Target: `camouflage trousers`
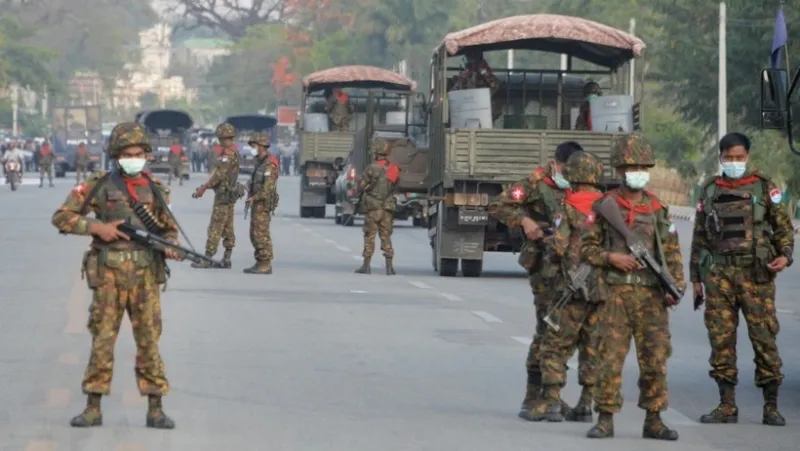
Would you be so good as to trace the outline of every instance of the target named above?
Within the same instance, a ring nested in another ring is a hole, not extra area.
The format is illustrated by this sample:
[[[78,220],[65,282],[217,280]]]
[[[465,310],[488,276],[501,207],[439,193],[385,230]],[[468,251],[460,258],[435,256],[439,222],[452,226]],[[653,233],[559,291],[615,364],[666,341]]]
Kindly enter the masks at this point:
[[[182,162],[177,164],[170,164],[169,170],[168,183],[170,183],[175,176],[181,184],[182,182],[182,175],[183,171]]]
[[[595,341],[599,318],[598,311],[603,305],[576,300],[566,304],[559,314],[554,315],[551,319],[560,326],[560,330],[556,331],[548,327],[541,340],[541,361],[542,385],[551,385],[564,386],[567,380],[566,371],[568,360],[572,357],[577,347],[579,360],[578,379],[580,385],[590,387],[594,386],[596,382],[596,373],[593,367],[597,357],[597,350]]]
[[[169,385],[165,375],[164,365],[159,352],[159,343],[162,327],[159,285],[152,270],[148,267],[137,267],[133,259],[118,262],[117,268],[103,267],[100,271],[100,282],[93,290],[93,299],[89,314],[88,329],[92,337],[91,356],[83,379],[82,388],[84,393],[109,395],[113,373],[115,344],[123,317],[127,310],[131,324],[136,347],[135,374],[140,395],[166,395],[169,389]]]
[[[235,245],[234,220],[234,204],[217,204],[213,206],[211,217],[207,231],[206,254],[212,256],[216,254],[219,243],[221,237],[224,249],[233,249]]]
[[[597,382],[594,389],[595,411],[616,414],[622,409],[623,399],[621,392],[622,373],[626,357],[630,349],[631,337],[635,343],[639,372],[638,384],[640,391],[638,406],[646,411],[664,411],[668,408],[667,371],[667,362],[672,353],[668,312],[664,304],[664,293],[658,288],[633,285],[609,285],[609,298],[599,319],[598,338]]]
[[[706,305],[704,319],[711,347],[711,355],[709,361],[711,368],[709,375],[718,382],[726,382],[734,385],[738,384],[737,355],[737,331],[739,323],[739,310],[743,313],[749,336],[755,355],[755,386],[762,387],[769,384],[782,383],[784,377],[781,371],[782,363],[778,350],[776,339],[780,329],[775,306],[775,282],[760,284],[753,283],[752,267],[736,267],[725,265],[716,265],[705,280]]]
[[[52,182],[53,176],[53,165],[54,164],[51,163],[47,164],[39,164],[40,181],[44,180],[45,176],[47,176],[49,181]]]
[[[391,237],[393,230],[393,224],[394,212],[386,210],[372,210],[365,214],[363,230],[364,234],[364,247],[362,255],[365,258],[372,258],[375,248],[375,240],[377,234],[379,238],[384,257],[393,259],[394,253],[391,241]]]
[[[76,184],[80,184],[82,180],[84,181],[86,180],[87,166],[87,165],[76,164]]]
[[[271,217],[272,213],[267,207],[266,202],[258,202],[253,203],[251,210],[250,231],[250,239],[254,249],[254,256],[256,261],[271,263],[274,257],[273,252],[273,247],[270,230]]]
[[[536,321],[534,333],[529,349],[526,361],[526,367],[528,374],[534,373],[541,374],[541,345],[542,339],[547,330],[547,326],[544,319],[553,302],[553,294],[545,287],[540,284],[538,278],[533,276],[528,279],[533,290]]]

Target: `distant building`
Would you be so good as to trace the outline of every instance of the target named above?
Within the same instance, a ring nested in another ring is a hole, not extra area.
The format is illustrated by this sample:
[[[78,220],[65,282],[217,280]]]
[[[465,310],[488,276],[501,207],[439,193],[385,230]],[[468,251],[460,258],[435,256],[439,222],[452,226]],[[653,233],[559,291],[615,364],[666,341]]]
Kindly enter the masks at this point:
[[[233,41],[220,39],[198,38],[193,39],[189,39],[173,47],[172,52],[172,57],[180,64],[187,66],[196,67],[202,70],[207,70],[216,58],[230,54],[229,48]]]

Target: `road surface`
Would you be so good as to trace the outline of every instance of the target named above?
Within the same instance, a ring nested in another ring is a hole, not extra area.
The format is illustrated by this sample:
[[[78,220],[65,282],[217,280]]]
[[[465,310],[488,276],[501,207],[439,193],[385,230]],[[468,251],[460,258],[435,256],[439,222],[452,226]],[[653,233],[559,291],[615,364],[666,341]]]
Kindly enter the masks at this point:
[[[584,436],[589,424],[533,424],[515,416],[525,387],[524,360],[532,329],[533,309],[528,285],[513,255],[488,256],[485,278],[440,278],[433,274],[425,231],[401,223],[394,232],[397,277],[384,277],[379,255],[371,276],[353,274],[360,261],[360,220],[355,227],[335,226],[332,219],[298,219],[298,178],[285,177],[280,180],[281,204],[272,226],[276,258],[273,276],[245,275],[240,270],[252,264],[252,250],[240,203],[237,207],[237,243],[232,270],[194,270],[186,263],[171,263],[173,276],[163,297],[164,327],[162,351],[172,388],[164,407],[178,424],[174,431],[155,431],[144,428],[146,402],[137,395],[132,368],[135,351],[126,319],[117,347],[115,377],[111,395],[104,402],[104,427],[85,430],[71,429],[67,422],[85,406],[79,385],[88,354],[89,336],[85,328],[89,294],[77,270],[87,238],[59,236],[49,219],[71,186],[64,181],[52,189],[29,186],[0,192],[4,258],[0,278],[5,293],[0,313],[0,406],[0,451],[154,451],[203,450],[226,451],[300,450],[343,451],[408,450],[461,451],[554,449],[565,450],[661,450],[797,450],[800,439],[800,349],[792,346],[800,341],[799,265],[779,277],[780,341],[787,376],[780,402],[789,427],[773,428],[760,425],[761,393],[752,385],[753,357],[745,331],[740,329],[740,425],[701,426],[694,420],[717,403],[716,387],[707,375],[708,344],[700,312],[693,312],[689,296],[672,315],[674,354],[669,364],[670,410],[663,416],[682,433],[679,444],[644,441],[640,438],[643,412],[636,407],[636,362],[630,355],[624,375],[625,407],[616,422],[617,439],[588,442]],[[202,252],[212,195],[196,201],[189,197],[199,178],[173,189],[172,207],[193,242]],[[564,396],[573,404],[579,394],[573,370]],[[685,253],[691,222],[678,224]]]

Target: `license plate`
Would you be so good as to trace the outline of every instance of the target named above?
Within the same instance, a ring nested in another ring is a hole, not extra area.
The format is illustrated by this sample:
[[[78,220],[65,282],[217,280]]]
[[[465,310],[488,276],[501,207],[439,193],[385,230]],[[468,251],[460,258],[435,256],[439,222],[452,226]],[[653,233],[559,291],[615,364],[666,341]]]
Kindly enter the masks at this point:
[[[308,181],[308,186],[311,187],[320,187],[327,186],[327,183],[325,179],[311,178]]]
[[[460,209],[458,212],[458,225],[488,225],[489,215],[487,211],[477,210],[470,210]]]

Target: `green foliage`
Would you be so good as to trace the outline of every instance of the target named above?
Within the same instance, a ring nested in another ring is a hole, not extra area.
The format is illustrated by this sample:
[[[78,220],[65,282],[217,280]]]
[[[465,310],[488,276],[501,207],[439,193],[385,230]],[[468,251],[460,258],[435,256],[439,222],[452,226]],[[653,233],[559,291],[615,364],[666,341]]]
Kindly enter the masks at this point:
[[[18,122],[19,128],[22,134],[29,137],[46,136],[48,132],[49,119],[39,114],[24,112],[20,112],[18,116]],[[0,100],[0,128],[11,128],[13,117],[12,104],[8,99]]]
[[[56,82],[45,64],[55,56],[52,52],[26,44],[26,41],[35,35],[33,27],[20,23],[18,19],[7,15],[0,14],[0,87],[5,87],[15,83],[35,89],[39,89],[46,85],[55,86]]]

